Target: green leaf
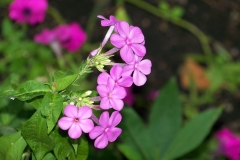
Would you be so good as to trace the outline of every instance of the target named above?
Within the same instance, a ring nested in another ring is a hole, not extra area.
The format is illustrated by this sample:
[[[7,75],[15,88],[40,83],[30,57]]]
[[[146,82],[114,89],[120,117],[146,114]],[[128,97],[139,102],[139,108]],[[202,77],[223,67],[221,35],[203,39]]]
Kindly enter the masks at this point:
[[[86,160],[88,156],[89,150],[88,146],[88,142],[85,137],[83,134],[79,140],[78,146],[77,148],[77,152],[76,159],[79,160]]]
[[[26,146],[27,145],[25,141],[21,135],[21,133],[20,131],[13,134],[11,134],[4,136],[0,137],[0,159],[3,160],[18,160],[22,158],[22,154]]]
[[[167,149],[164,155],[164,160],[168,160],[175,159],[189,152],[201,144],[201,143],[208,134],[210,132],[211,128],[221,113],[221,109],[211,109],[209,110],[204,112],[188,122],[187,123],[178,133]]]
[[[37,110],[38,109],[42,106],[42,104],[43,96],[39,96],[37,97],[36,97],[27,101],[25,101],[31,105],[31,106]]]
[[[56,144],[53,150],[54,152],[54,154],[58,160],[64,160],[69,159],[73,160],[75,159],[75,155],[74,150],[71,144],[70,144],[68,135],[64,136],[63,132],[67,132],[65,131],[61,131],[57,126],[56,129],[52,132],[51,132],[50,136],[53,140],[55,143]]]
[[[31,80],[27,81],[21,84],[16,90],[17,94],[15,95],[14,96],[20,100],[23,101],[29,100],[33,98],[38,96],[43,95],[48,92],[51,92],[51,89],[46,85],[41,82],[39,82],[34,80]]]
[[[78,76],[78,74],[71,74],[71,72],[64,70],[59,70],[61,71],[56,71],[54,74],[54,80],[53,87],[54,87],[56,91],[60,91],[65,89],[69,86],[75,81]]]
[[[16,132],[18,131],[14,128],[10,126],[0,126],[0,136],[3,136],[15,133]]]
[[[142,158],[140,154],[135,149],[128,145],[120,144],[116,146],[118,147],[117,148],[125,155],[127,159],[132,160],[141,160]]]
[[[160,159],[159,156],[162,155],[169,144],[176,135],[177,133],[181,128],[182,117],[181,108],[181,104],[179,98],[178,88],[177,85],[176,80],[172,78],[164,87],[161,91],[158,97],[155,101],[151,110],[149,118],[149,128],[152,141],[152,143],[154,150],[154,154],[156,159]]]
[[[150,137],[146,129],[147,129],[143,124],[142,120],[141,119],[133,109],[129,107],[124,107],[124,109],[122,111],[123,118],[122,123],[123,126],[124,124],[123,132],[121,136],[121,140],[122,139],[124,143],[122,144],[130,145],[134,148],[139,155],[141,155],[142,159],[153,159],[149,157],[153,156],[152,155],[150,140]]]
[[[41,110],[42,115],[46,117],[48,130],[48,133],[50,133],[56,124],[63,108],[63,100],[61,96],[61,95],[50,93],[46,93],[42,101],[42,105]]]
[[[8,19],[4,19],[2,23],[2,33],[3,37],[7,39],[11,37],[12,35],[13,37],[14,30],[13,26],[10,20]]]
[[[174,18],[181,18],[182,17],[184,13],[184,9],[182,8],[183,7],[177,6],[173,8],[172,7],[171,13]]]
[[[33,151],[36,158],[38,160],[42,159],[45,154],[53,149],[54,145],[54,143],[50,138],[48,135],[46,121],[42,116],[40,112],[40,109],[38,109],[34,114],[25,124],[22,129],[22,135],[27,142],[30,147]]]
[[[56,160],[55,156],[51,153],[47,153],[43,158],[42,160]]]

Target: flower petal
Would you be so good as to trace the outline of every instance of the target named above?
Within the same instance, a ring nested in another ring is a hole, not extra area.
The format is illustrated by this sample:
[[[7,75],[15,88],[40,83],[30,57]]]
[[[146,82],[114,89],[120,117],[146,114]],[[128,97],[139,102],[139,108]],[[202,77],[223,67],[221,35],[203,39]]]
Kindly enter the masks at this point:
[[[117,111],[114,111],[110,117],[109,120],[109,126],[113,127],[112,128],[118,125],[122,119],[122,118],[121,114]]]
[[[81,119],[79,123],[79,125],[84,133],[88,133],[94,128],[94,124],[92,120],[88,119],[84,119],[84,120]]]
[[[108,139],[106,134],[103,134],[97,138],[94,143],[94,146],[97,148],[101,149],[105,148],[108,144]]]
[[[120,79],[122,72],[122,67],[116,65],[112,67],[110,71],[110,74],[112,78],[115,82],[119,79]]]
[[[107,110],[111,108],[110,103],[108,97],[105,97],[101,99],[100,106],[101,109]]]
[[[144,46],[140,44],[133,44],[132,43],[131,48],[137,56],[141,57],[145,56],[146,52],[146,50],[145,46]]]
[[[147,75],[151,73],[151,69],[152,65],[151,61],[147,59],[143,60],[142,61],[138,63],[138,67],[137,67],[143,74]]]
[[[108,141],[113,142],[117,139],[118,136],[122,133],[122,129],[118,128],[113,128],[109,129],[107,133]]]
[[[121,47],[120,54],[120,55],[123,61],[126,61],[124,62],[129,63],[133,61],[134,59],[134,54],[132,50],[132,48],[127,45],[125,45],[122,49]]]
[[[110,41],[115,47],[120,48],[122,48],[125,44],[126,46],[126,43],[124,39],[124,38],[117,34],[112,34],[110,38]]]
[[[134,72],[133,75],[133,81],[135,85],[140,86],[144,85],[145,84],[147,79],[146,80],[146,76],[139,71],[138,70]]]
[[[94,139],[100,135],[104,132],[104,128],[103,128],[99,126],[96,126],[90,131],[89,136],[91,139]]]
[[[99,85],[98,84],[97,89],[98,92],[101,97],[107,97],[108,95],[108,91],[106,85]]]
[[[124,67],[122,72],[122,76],[130,76],[135,69],[133,64],[129,64],[131,65],[128,65]]]
[[[70,104],[66,106],[64,110],[64,114],[68,117],[75,118],[77,117],[78,109],[76,106]]]
[[[104,72],[100,74],[97,79],[97,82],[100,86],[102,84],[106,85],[107,83],[107,81],[110,76],[108,73]]]
[[[86,106],[82,106],[78,111],[78,118],[82,119],[80,120],[90,118],[92,115],[92,109],[90,107]]]
[[[73,123],[69,130],[68,129],[68,134],[70,138],[75,139],[79,138],[81,136],[82,132],[82,131],[78,123]]]
[[[129,34],[129,24],[127,22],[123,21],[122,21],[120,22],[119,22],[117,26],[117,30],[120,36],[124,38],[126,38]]]
[[[118,80],[117,84],[120,86],[124,87],[128,87],[132,86],[133,82],[133,78],[130,76],[124,76],[126,77],[122,77],[122,78]]]
[[[133,27],[130,31],[129,35],[128,36],[130,40],[131,38],[131,43],[142,43],[144,40],[144,36],[140,28],[136,27]]]
[[[60,118],[58,122],[58,126],[63,130],[66,130],[70,128],[74,121],[74,119],[69,117],[64,117]]]
[[[99,123],[101,127],[102,126],[104,128],[106,128],[108,126],[109,118],[109,113],[106,111],[102,113],[99,119]]]
[[[116,86],[112,92],[111,97],[114,99],[123,99],[126,95],[126,90],[122,87]]]
[[[106,87],[108,91],[108,93],[111,93],[113,90],[115,85],[115,81],[110,77],[109,77],[107,82],[107,86]]]
[[[123,101],[119,99],[110,99],[110,103],[113,109],[114,109],[118,111],[122,110],[122,109],[124,105]]]

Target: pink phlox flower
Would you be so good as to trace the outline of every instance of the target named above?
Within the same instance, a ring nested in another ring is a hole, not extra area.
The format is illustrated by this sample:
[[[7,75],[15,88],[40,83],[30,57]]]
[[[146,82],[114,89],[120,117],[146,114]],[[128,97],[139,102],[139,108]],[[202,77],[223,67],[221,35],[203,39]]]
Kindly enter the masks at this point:
[[[110,15],[109,19],[106,18],[101,15],[96,16],[101,19],[102,19],[101,22],[101,26],[114,26],[119,22],[114,16]]]
[[[108,78],[106,86],[105,84],[102,84],[97,86],[97,90],[99,94],[101,97],[100,108],[103,109],[108,109],[112,108],[118,111],[119,111],[123,108],[124,104],[122,100],[126,95],[126,92],[124,88],[122,87],[116,86],[114,80],[112,78]]]
[[[240,158],[240,137],[239,137],[235,135],[227,128],[224,128],[220,130],[215,135],[219,142],[219,147],[218,149],[220,153],[227,157],[231,160],[239,160]]]
[[[37,23],[43,22],[46,12],[48,5],[48,4],[47,0],[15,0],[10,4],[9,9],[9,15],[11,19],[15,20],[19,23],[21,24],[26,23],[30,23],[28,24],[33,25]]]
[[[127,63],[129,63],[133,61],[134,59],[134,53],[139,56],[142,57],[146,54],[146,49],[144,45],[144,36],[142,33],[141,29],[137,27],[129,26],[129,24],[128,23],[123,21],[124,22],[119,22],[117,26],[118,34],[112,34],[112,36],[110,38],[111,43],[116,47],[120,49],[120,55],[123,60]]]
[[[116,86],[126,87],[130,87],[133,83],[133,78],[130,76],[122,76],[122,71],[123,71],[122,67],[116,65],[112,67],[110,71],[110,76],[109,74],[105,72],[101,73],[98,77],[97,82],[99,85],[107,85],[107,82],[108,78],[112,78],[114,81]]]
[[[78,50],[85,42],[87,37],[85,32],[82,28],[78,23],[72,23],[68,25],[60,25],[60,26],[56,28],[57,35],[61,45],[66,49],[71,52],[74,52]]]
[[[87,106],[82,106],[81,108],[77,108],[76,106],[68,104],[64,110],[65,117],[60,118],[58,122],[58,126],[63,130],[68,130],[68,134],[72,139],[76,139],[80,137],[82,133],[82,132],[87,133],[88,133],[93,129],[94,125],[93,121],[90,119],[89,119],[92,115],[92,109]]]
[[[51,30],[47,29],[44,30],[40,33],[34,36],[34,41],[45,45],[47,44],[58,43],[64,48],[71,52],[74,52],[78,50],[83,44],[86,40],[86,34],[79,24],[75,23],[71,23],[73,24],[65,25],[61,25]]]
[[[141,86],[145,84],[147,79],[145,75],[147,75],[151,73],[151,69],[152,65],[151,61],[147,59],[142,60],[143,57],[139,57],[135,55],[135,57],[133,61],[129,63],[128,64],[128,65],[123,68],[123,71],[122,76],[128,76],[132,74],[133,71],[133,83],[138,86]]]
[[[117,111],[114,111],[109,119],[109,113],[106,111],[102,113],[99,120],[99,126],[95,126],[91,131],[89,134],[90,138],[93,139],[97,138],[96,139],[94,143],[94,146],[97,148],[101,149],[105,148],[108,144],[108,142],[114,142],[121,133],[123,129],[115,127],[120,123],[120,122],[122,118],[121,114]]]
[[[132,106],[133,105],[135,100],[135,96],[132,90],[133,90],[132,87],[126,87],[125,89],[127,94],[125,98],[123,100],[126,104]]]

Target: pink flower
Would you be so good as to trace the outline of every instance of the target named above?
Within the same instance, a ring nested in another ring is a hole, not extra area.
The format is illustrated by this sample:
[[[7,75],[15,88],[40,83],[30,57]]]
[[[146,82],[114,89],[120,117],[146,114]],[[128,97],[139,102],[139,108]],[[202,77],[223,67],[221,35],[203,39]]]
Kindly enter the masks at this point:
[[[109,74],[105,72],[101,73],[98,77],[97,82],[99,85],[104,84],[102,85],[107,85],[107,82],[108,78],[112,78],[114,80],[115,84],[115,85],[125,87],[129,87],[131,86],[133,82],[133,78],[130,76],[126,76],[122,77],[122,71],[123,71],[122,67],[116,65],[112,67],[110,71],[110,76]]]
[[[108,77],[107,84],[107,85],[102,84],[97,86],[97,90],[102,99],[101,98],[100,107],[102,109],[108,109],[112,108],[119,111],[123,108],[124,104],[122,100],[126,95],[126,92],[124,88],[123,87],[115,86],[115,83],[113,79],[109,78]]]
[[[100,117],[99,121],[99,125],[101,126],[95,126],[91,131],[89,134],[90,138],[93,139],[97,138],[96,139],[94,143],[94,146],[97,148],[101,149],[105,148],[108,144],[108,140],[110,142],[114,142],[121,133],[123,131],[119,128],[115,127],[116,126],[119,124],[122,118],[121,114],[118,111],[114,111],[109,119],[109,113],[107,112],[103,112]]]
[[[118,34],[112,34],[112,36],[110,38],[111,43],[115,46],[115,47],[120,48],[120,54],[122,59],[127,63],[128,63],[134,60],[134,53],[139,56],[142,57],[146,54],[146,49],[144,45],[143,46],[144,41],[144,37],[140,28],[131,26],[126,22],[119,22],[117,26],[117,28]]]
[[[17,21],[19,24],[28,23],[32,25],[42,22],[44,20],[46,11],[48,6],[47,0],[15,0],[10,4],[9,11],[10,11],[9,14],[10,18]]]
[[[118,24],[116,23],[120,21],[116,20],[116,18],[114,16],[110,15],[109,19],[107,19],[104,17],[100,15],[96,16],[101,19],[103,19],[101,21],[101,25],[104,26],[115,26],[115,24]]]
[[[227,157],[231,160],[239,160],[240,158],[240,137],[239,137],[235,135],[227,128],[224,128],[222,129],[215,134],[217,135],[215,135],[219,142],[219,146],[218,151]]]
[[[34,36],[34,41],[45,45],[47,44],[51,44],[50,45],[57,42],[59,44],[64,48],[71,52],[74,52],[78,50],[83,44],[86,40],[86,34],[79,24],[77,23],[71,23],[73,24],[65,25],[61,25],[51,30],[47,29],[43,30],[41,33]]]
[[[152,64],[150,60],[147,59],[143,60],[142,61],[142,57],[139,57],[135,55],[135,58],[132,62],[128,63],[128,65],[123,68],[123,72],[122,76],[128,76],[132,74],[133,71],[133,83],[138,86],[140,86],[144,85],[147,79],[145,75],[147,75],[151,73],[151,68]]]
[[[89,119],[92,115],[92,109],[86,106],[80,107],[82,108],[77,108],[76,106],[72,105],[67,105],[64,111],[64,113],[66,116],[67,117],[62,117],[58,122],[58,126],[63,130],[68,130],[68,134],[72,139],[76,139],[80,137],[82,133],[82,131],[85,133],[89,133],[93,128],[94,126],[93,121]]]
[[[158,97],[159,93],[159,90],[154,90],[153,92],[152,90],[148,96],[148,99],[153,100],[154,100]]]

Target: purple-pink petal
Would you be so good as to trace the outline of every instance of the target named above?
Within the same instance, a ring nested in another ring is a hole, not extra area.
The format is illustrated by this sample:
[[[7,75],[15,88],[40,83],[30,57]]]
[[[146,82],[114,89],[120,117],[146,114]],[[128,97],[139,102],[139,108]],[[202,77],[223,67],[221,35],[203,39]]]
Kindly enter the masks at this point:
[[[90,131],[89,136],[91,139],[94,139],[103,133],[105,129],[99,126],[96,126]]]
[[[104,72],[100,74],[97,79],[97,82],[100,86],[101,84],[106,85],[107,83],[107,81],[110,76],[108,73]]]
[[[116,80],[120,79],[122,72],[122,67],[116,65],[112,67],[110,71],[110,74],[114,81],[118,81]]]
[[[146,49],[144,45],[138,44],[133,44],[132,43],[131,48],[137,56],[141,57],[145,56],[146,52]]]
[[[64,117],[60,118],[58,122],[58,126],[63,130],[65,130],[69,129],[74,122],[74,119],[69,117]]]
[[[118,34],[112,34],[110,38],[110,41],[115,47],[120,48],[121,48],[125,45],[126,45],[125,39]]]
[[[147,75],[151,73],[151,69],[152,65],[151,61],[147,59],[143,60],[142,61],[138,63],[138,67],[137,67],[143,74]]]
[[[122,72],[122,76],[130,76],[134,70],[134,65],[132,64],[130,64],[124,67]]]
[[[104,128],[106,128],[108,126],[109,118],[109,113],[106,111],[102,113],[99,119],[99,124]]]
[[[134,54],[132,50],[132,48],[127,45],[126,45],[120,49],[120,55],[123,61],[126,61],[124,62],[129,63],[133,61],[134,59]]]
[[[78,108],[75,106],[70,104],[66,106],[64,110],[64,113],[67,117],[76,118],[78,117],[77,113],[78,115]]]
[[[129,24],[127,22],[123,21],[121,22],[119,22],[117,26],[117,30],[120,36],[123,36],[121,37],[126,38],[129,34]]]
[[[140,86],[144,85],[146,83],[146,79],[147,80],[145,75],[140,72],[141,71],[136,70],[135,72],[134,70],[133,77],[133,81],[135,85]]]
[[[113,109],[114,109],[118,111],[122,110],[122,109],[124,105],[123,101],[119,99],[110,99],[110,103]]]
[[[114,111],[109,119],[109,126],[111,127],[115,127],[116,126],[121,122],[122,118],[121,114],[117,111]]]
[[[126,95],[126,90],[122,87],[116,86],[112,92],[111,97],[111,98],[116,99],[123,99]]]
[[[108,141],[113,142],[117,139],[118,136],[122,133],[122,129],[118,128],[111,128],[111,130],[110,128],[108,132],[106,132],[108,140]]]
[[[101,100],[100,104],[100,108],[106,110],[107,110],[111,108],[110,103],[108,97],[103,97]]]
[[[107,97],[108,95],[108,90],[106,86],[107,85],[99,85],[98,84],[97,89],[98,92],[101,97]]]
[[[122,78],[118,80],[118,85],[124,87],[128,87],[132,86],[133,82],[133,78],[130,76],[124,76],[126,77],[122,77]]]
[[[70,138],[75,139],[79,138],[81,136],[82,132],[82,131],[78,123],[73,123],[69,130],[68,129],[68,134]]]
[[[91,117],[92,115],[92,109],[87,106],[81,106],[83,107],[79,108],[78,112],[78,116],[77,117],[81,119],[86,119]]]
[[[88,119],[82,119],[79,121],[79,125],[84,133],[88,133],[94,128],[94,124],[92,120]]]
[[[106,134],[103,134],[97,138],[94,143],[94,146],[97,148],[101,149],[105,148],[108,144],[108,139]]]
[[[109,77],[107,82],[107,86],[106,86],[108,93],[111,93],[113,90],[115,86],[115,81],[111,78]]]
[[[144,37],[140,28],[136,27],[133,27],[130,32],[128,36],[129,38],[130,40],[131,38],[131,43],[142,43],[144,41]]]

